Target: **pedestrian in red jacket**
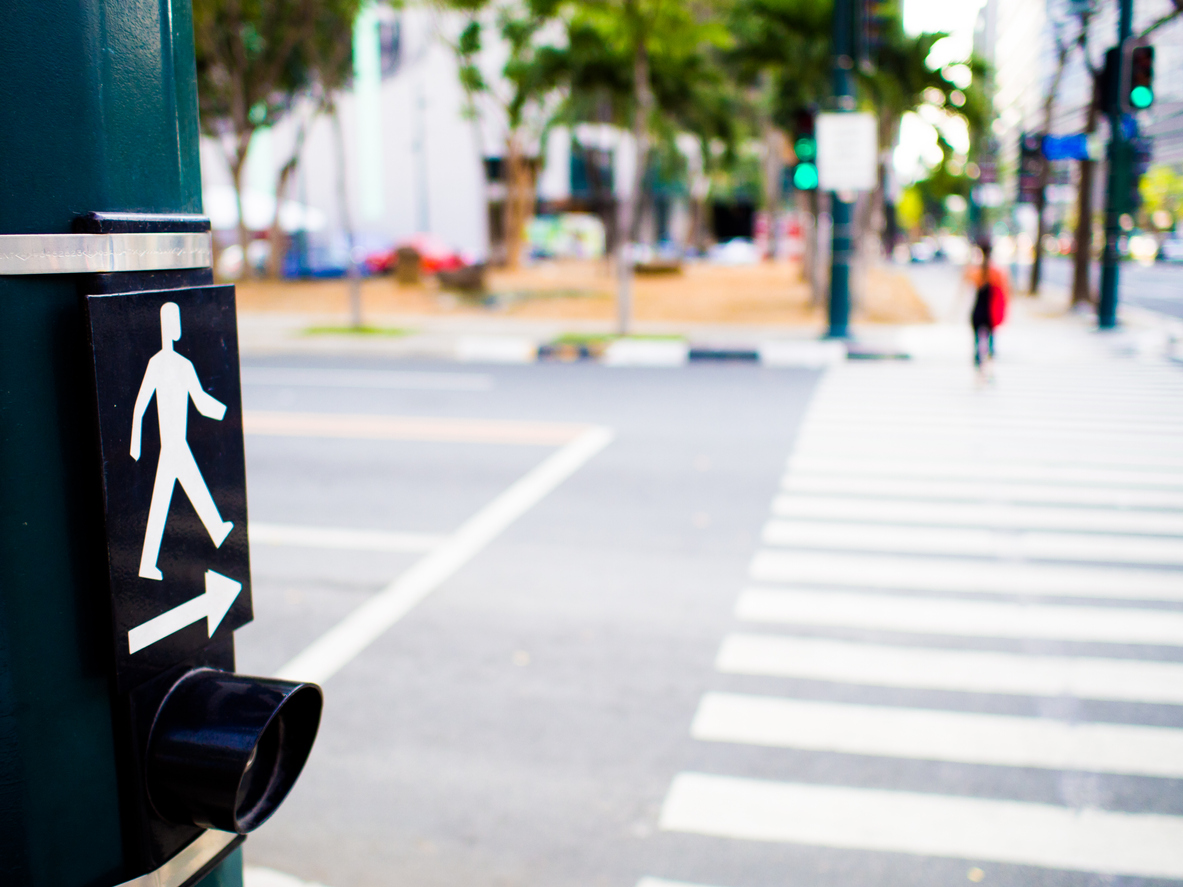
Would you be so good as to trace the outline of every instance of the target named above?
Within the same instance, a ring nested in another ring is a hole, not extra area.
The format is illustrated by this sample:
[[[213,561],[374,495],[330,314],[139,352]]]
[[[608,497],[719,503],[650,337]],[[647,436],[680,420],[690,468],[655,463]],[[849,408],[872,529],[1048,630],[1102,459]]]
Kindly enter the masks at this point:
[[[970,271],[967,276],[975,287],[975,298],[971,316],[971,321],[975,339],[974,363],[983,379],[990,376],[990,365],[994,357],[994,330],[1004,321],[1009,293],[1009,282],[1004,271],[990,263],[991,247],[989,243],[981,243],[982,265]]]

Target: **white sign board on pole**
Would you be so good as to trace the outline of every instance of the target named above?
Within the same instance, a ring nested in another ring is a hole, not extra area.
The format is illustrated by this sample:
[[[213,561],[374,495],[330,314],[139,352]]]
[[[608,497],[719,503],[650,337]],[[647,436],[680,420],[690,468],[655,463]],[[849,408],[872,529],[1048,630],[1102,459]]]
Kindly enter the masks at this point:
[[[876,117],[870,113],[848,112],[828,112],[818,114],[816,118],[817,165],[820,189],[832,191],[869,191],[876,187],[878,175],[878,150]]]

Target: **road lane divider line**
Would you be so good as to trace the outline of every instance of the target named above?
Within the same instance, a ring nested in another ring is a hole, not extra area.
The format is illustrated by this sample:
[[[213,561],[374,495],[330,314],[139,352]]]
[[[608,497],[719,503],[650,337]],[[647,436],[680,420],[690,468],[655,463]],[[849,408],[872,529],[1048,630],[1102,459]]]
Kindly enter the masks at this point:
[[[1183,602],[1183,573],[1170,570],[1041,563],[1019,563],[949,557],[931,557],[764,549],[757,552],[749,568],[750,577],[759,582],[825,586],[841,586],[889,590],[951,592]]]
[[[443,534],[433,534],[305,526],[251,522],[248,528],[250,544],[257,545],[398,553],[420,553],[432,550],[446,538]]]
[[[721,673],[779,677],[879,687],[1046,697],[1067,697],[1092,700],[1183,705],[1183,663],[1094,657],[1073,657],[959,649],[886,645],[803,637],[734,633],[725,636],[716,660],[716,667]]]
[[[1092,643],[1183,646],[1183,612],[1167,610],[1015,603],[999,601],[962,600],[810,590],[777,591],[747,588],[739,597],[735,613],[741,621],[790,624],[949,636],[1036,639]]]
[[[301,413],[273,411],[246,411],[243,418],[245,434],[260,436],[283,436],[405,441],[415,441],[552,446],[566,444],[585,432],[586,425],[547,422],[400,416],[372,414]]]
[[[432,551],[354,611],[279,670],[278,676],[285,679],[324,682],[376,640],[444,582],[456,573],[500,534],[608,445],[614,437],[611,428],[583,426],[582,432],[512,485],[465,522]]]
[[[686,772],[676,775],[659,817],[662,830],[738,839],[921,855],[1153,878],[1183,878],[1183,816],[1125,813],[1090,808],[1076,809],[1036,803],[874,789],[778,782]]]
[[[833,753],[981,765],[1075,771],[1175,779],[1183,777],[1183,730],[1164,727],[1103,723],[1072,723],[1046,718],[806,700],[716,692],[703,695],[690,730],[693,739]]]

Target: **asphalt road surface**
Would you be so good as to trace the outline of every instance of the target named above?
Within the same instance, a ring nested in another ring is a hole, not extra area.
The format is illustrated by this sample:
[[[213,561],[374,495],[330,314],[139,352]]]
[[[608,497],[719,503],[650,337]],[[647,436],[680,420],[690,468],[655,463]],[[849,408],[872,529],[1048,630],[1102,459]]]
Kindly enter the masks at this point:
[[[967,882],[1022,887],[1167,884],[1183,880],[1183,379],[1170,362],[1130,361],[1078,325],[1001,332],[995,382],[975,384],[967,363],[849,362],[826,373],[698,363],[679,369],[623,369],[584,364],[483,367],[276,360],[245,367],[244,388],[256,622],[237,632],[241,671],[321,678],[328,694],[323,729],[308,768],[286,805],[246,843],[246,862],[333,887],[699,887],[933,887]]]
[[[308,377],[309,362],[284,359],[244,370],[245,409],[284,416],[246,438],[256,621],[237,633],[240,672],[270,675],[422,557],[424,549],[450,534],[559,449],[543,429],[513,430],[529,422],[606,426],[615,437],[325,683],[327,702],[321,735],[304,775],[282,810],[247,842],[247,861],[335,887],[498,885],[632,887],[645,875],[757,887],[783,883],[789,852],[772,844],[721,849],[716,842],[659,832],[657,816],[677,772],[708,769],[737,752],[692,740],[688,730],[704,689],[735,684],[712,667],[817,374],[721,364],[665,370],[553,364],[494,368],[332,363],[337,372]],[[442,417],[474,421],[436,431],[454,441],[301,436],[307,413]],[[749,749],[739,755],[752,773],[778,773],[783,754]],[[309,547],[317,528],[381,531],[373,537],[325,536]],[[854,871],[820,866],[818,883],[848,884]]]
[[[1183,265],[1167,263],[1156,263],[1147,267],[1131,261],[1121,263],[1119,274],[1119,301],[1183,319]],[[1072,266],[1070,258],[1049,258],[1045,265],[1047,282],[1070,288],[1072,279]],[[1094,289],[1099,285],[1099,266],[1093,263]],[[1024,285],[1029,278],[1029,268],[1022,268],[1019,281]]]

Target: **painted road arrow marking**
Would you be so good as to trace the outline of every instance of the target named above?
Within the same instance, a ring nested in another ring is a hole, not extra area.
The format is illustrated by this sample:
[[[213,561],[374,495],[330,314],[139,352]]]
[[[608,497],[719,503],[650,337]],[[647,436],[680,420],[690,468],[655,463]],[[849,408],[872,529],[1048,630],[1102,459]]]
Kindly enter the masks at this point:
[[[242,590],[242,584],[211,570],[205,572],[205,589],[204,593],[128,631],[129,653],[133,654],[165,638],[203,618],[207,620],[208,636],[212,636]]]

